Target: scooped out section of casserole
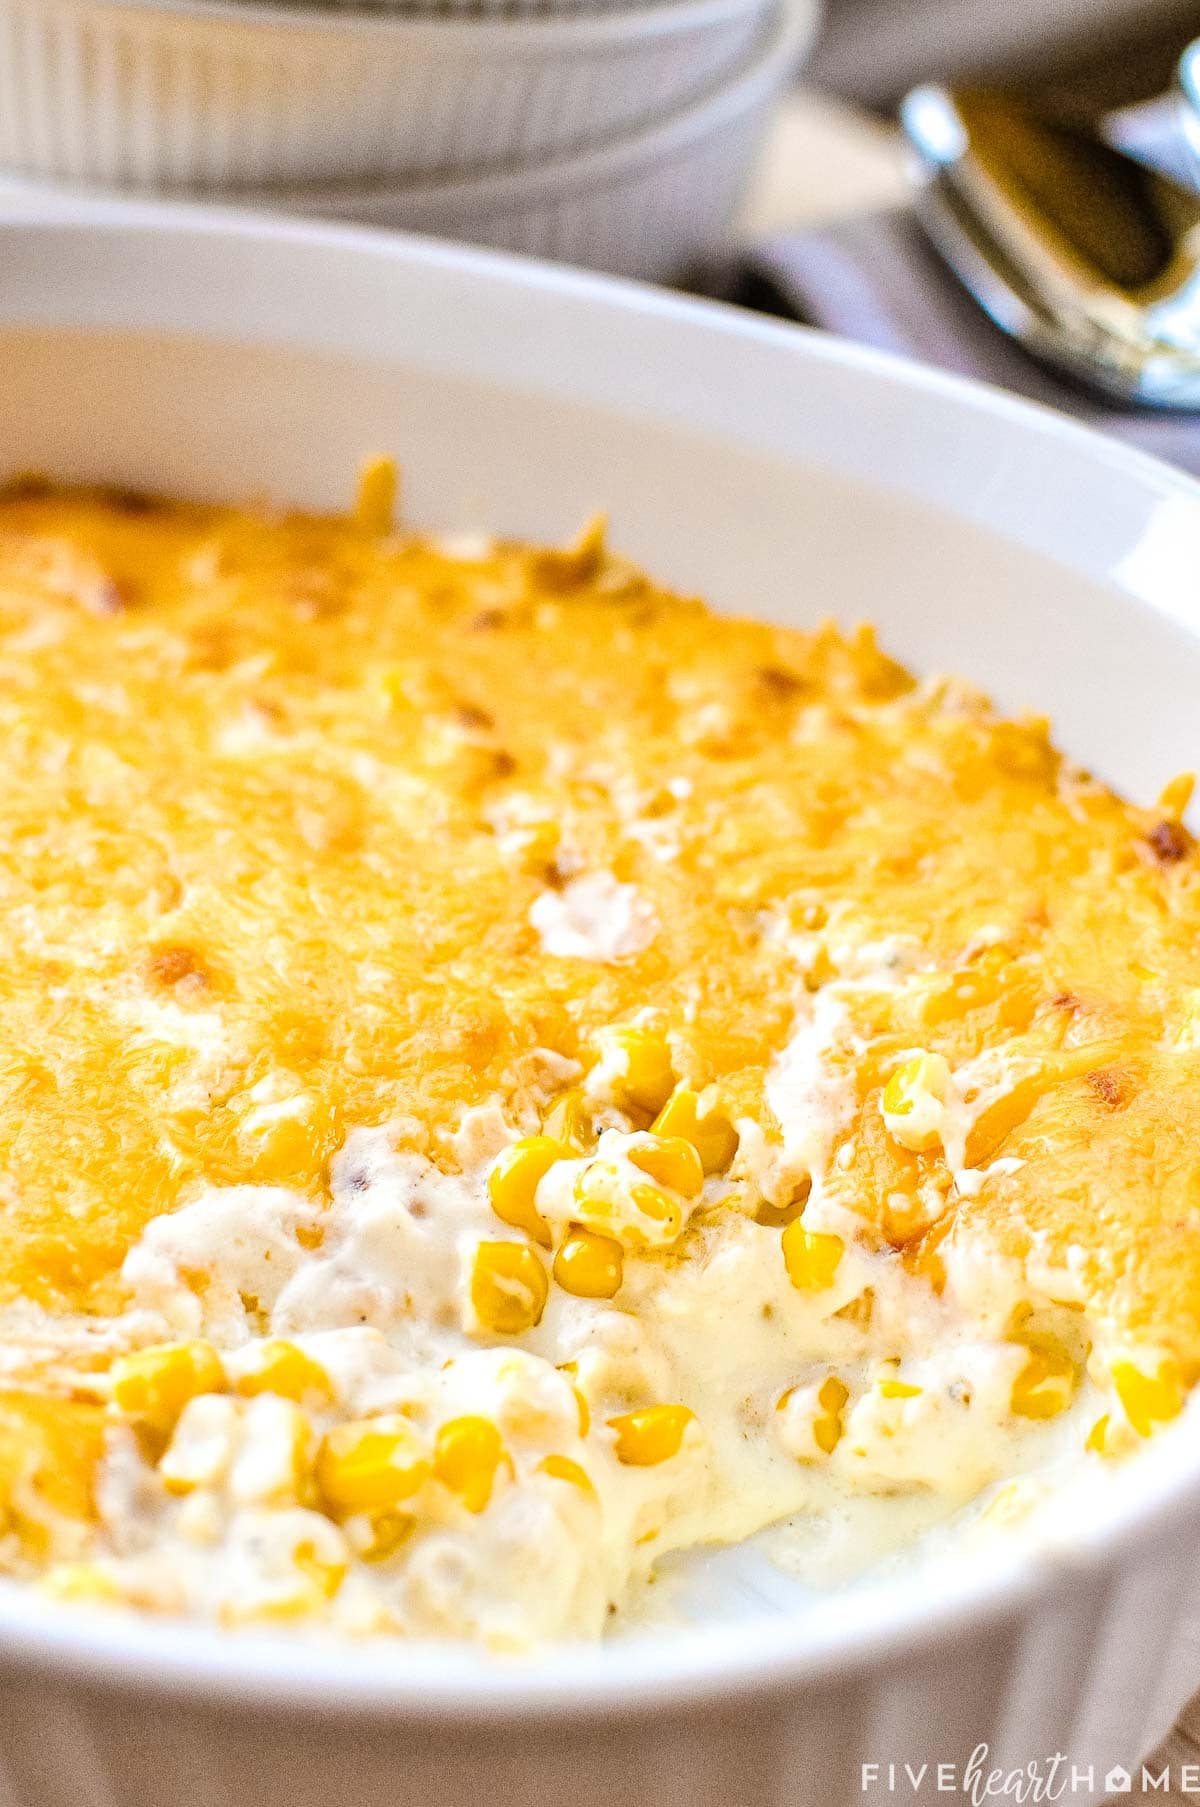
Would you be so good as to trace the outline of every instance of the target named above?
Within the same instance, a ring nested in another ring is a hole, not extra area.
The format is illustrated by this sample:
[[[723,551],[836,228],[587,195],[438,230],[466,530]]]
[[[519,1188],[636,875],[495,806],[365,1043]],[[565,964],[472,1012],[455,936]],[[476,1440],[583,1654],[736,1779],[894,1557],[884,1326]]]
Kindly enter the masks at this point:
[[[2,1568],[62,1600],[361,1634],[468,1638],[500,1651],[603,1632],[667,1552],[732,1541],[799,1514],[820,1573],[823,1524],[869,1562],[890,1516],[1018,1518],[1044,1476],[1120,1461],[1179,1413],[1200,1369],[1200,872],[1180,778],[1150,811],[1129,806],[1056,753],[1043,720],[1006,721],[961,682],[911,679],[863,629],[801,632],[713,615],[610,555],[598,525],[565,550],[420,538],[391,527],[391,468],[377,464],[346,519],[257,513],[18,482],[0,503],[0,1528]]]

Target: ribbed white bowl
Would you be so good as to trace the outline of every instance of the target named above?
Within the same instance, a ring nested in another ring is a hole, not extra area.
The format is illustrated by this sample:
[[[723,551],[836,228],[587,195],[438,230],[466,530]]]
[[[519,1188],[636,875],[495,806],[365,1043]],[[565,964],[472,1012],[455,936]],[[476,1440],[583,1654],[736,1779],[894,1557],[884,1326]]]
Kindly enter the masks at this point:
[[[0,0],[0,167],[40,177],[155,191],[232,189],[272,183],[398,178],[515,165],[598,144],[701,95],[745,55],[761,30],[764,0],[672,0],[585,17],[462,20],[311,6],[288,9],[229,0]]]
[[[732,78],[699,101],[651,127],[591,152],[550,161],[538,168],[416,185],[313,186],[274,189],[240,197],[271,208],[416,230],[647,280],[671,281],[684,274],[726,231],[770,117],[772,104],[810,43],[817,15],[811,0],[789,0],[763,27],[758,48]]]

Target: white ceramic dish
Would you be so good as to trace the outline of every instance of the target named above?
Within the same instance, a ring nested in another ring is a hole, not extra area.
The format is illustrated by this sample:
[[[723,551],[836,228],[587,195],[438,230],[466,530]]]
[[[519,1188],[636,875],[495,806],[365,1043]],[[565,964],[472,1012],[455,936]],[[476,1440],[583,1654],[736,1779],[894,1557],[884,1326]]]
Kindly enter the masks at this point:
[[[152,191],[240,188],[270,183],[399,178],[511,165],[597,144],[687,103],[736,67],[760,34],[765,0],[671,0],[588,16],[468,20],[312,6],[291,7],[212,0],[0,0],[0,165],[31,176]]]
[[[890,646],[922,668],[950,667],[990,686],[1005,704],[1052,711],[1067,747],[1143,799],[1194,755],[1200,640],[1194,549],[1200,536],[1200,486],[1044,411],[827,339],[659,293],[435,244],[327,227],[111,203],[85,219],[0,224],[0,465],[224,496],[263,493],[321,505],[345,501],[361,454],[391,448],[403,459],[408,517],[436,527],[562,536],[599,503],[610,507],[615,541],[667,579],[736,608],[795,622],[873,616]],[[862,1800],[861,1764],[963,1763],[980,1742],[1000,1769],[1062,1752],[1096,1776],[1071,1802],[1099,1798],[1107,1768],[1148,1748],[1200,1677],[1188,1636],[1200,1518],[1200,1451],[1190,1415],[1098,1497],[1067,1546],[1037,1556],[1015,1544],[990,1570],[931,1582],[910,1572],[823,1600],[801,1596],[752,1551],[709,1559],[700,1569],[681,1628],[594,1650],[557,1650],[534,1663],[491,1664],[459,1650],[334,1649],[69,1612],[0,1590],[0,1781],[7,1807],[393,1807],[400,1799],[504,1807],[847,1807]]]

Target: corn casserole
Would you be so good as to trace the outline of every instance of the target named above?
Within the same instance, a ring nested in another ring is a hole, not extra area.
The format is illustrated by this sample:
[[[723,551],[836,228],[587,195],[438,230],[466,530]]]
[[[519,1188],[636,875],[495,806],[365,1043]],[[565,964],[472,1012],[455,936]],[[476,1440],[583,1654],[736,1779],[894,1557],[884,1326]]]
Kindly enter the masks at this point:
[[[346,519],[253,512],[15,480],[0,497],[0,705],[8,773],[0,799],[0,1566],[58,1600],[330,1632],[472,1639],[497,1652],[601,1632],[633,1611],[663,1556],[802,1523],[814,1575],[847,1572],[917,1525],[1018,1523],[1061,1476],[1110,1469],[1178,1415],[1200,1370],[1200,876],[1180,776],[1150,809],[1130,806],[1055,750],[1043,719],[1006,720],[963,682],[909,677],[864,628],[802,632],[707,613],[608,552],[599,522],[564,550],[394,530],[391,466],[376,462]]]

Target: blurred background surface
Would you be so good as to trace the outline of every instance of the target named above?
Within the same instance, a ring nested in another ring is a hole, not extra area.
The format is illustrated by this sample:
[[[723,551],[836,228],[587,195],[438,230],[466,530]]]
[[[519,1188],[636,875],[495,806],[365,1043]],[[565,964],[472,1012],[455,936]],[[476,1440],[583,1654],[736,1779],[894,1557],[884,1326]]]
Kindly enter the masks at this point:
[[[1185,0],[899,0],[830,0],[822,36],[807,77],[813,84],[878,107],[894,103],[912,84],[932,79],[975,79],[1063,89],[1081,100],[1113,105],[1154,93],[1167,84],[1183,44],[1200,30],[1200,7]]]

